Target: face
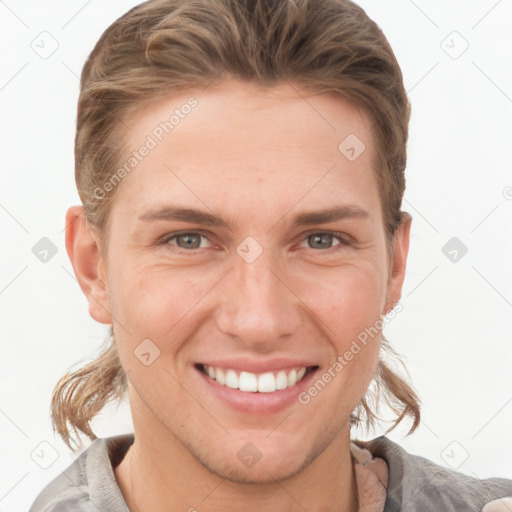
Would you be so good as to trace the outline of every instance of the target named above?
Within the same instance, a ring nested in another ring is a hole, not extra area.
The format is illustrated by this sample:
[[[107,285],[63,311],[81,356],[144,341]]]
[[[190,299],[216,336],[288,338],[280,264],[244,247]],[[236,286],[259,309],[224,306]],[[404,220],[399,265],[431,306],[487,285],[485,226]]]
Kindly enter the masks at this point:
[[[148,142],[148,136],[156,142],[118,186],[106,231],[108,250],[99,261],[104,290],[90,310],[96,319],[113,325],[122,364],[128,376],[135,432],[150,442],[174,443],[179,452],[214,473],[234,481],[261,482],[291,476],[326,454],[349,432],[349,417],[365,393],[377,367],[381,334],[369,339],[349,361],[345,355],[360,334],[373,325],[398,302],[403,276],[403,264],[389,259],[374,166],[375,150],[370,121],[362,112],[335,95],[313,95],[305,99],[287,84],[265,89],[246,83],[227,81],[201,91],[158,100],[132,116],[126,142],[132,152]],[[394,246],[398,259],[406,257],[408,234],[400,228]],[[177,108],[179,120],[167,134],[160,127]],[[192,95],[196,102],[192,108],[182,108]]]

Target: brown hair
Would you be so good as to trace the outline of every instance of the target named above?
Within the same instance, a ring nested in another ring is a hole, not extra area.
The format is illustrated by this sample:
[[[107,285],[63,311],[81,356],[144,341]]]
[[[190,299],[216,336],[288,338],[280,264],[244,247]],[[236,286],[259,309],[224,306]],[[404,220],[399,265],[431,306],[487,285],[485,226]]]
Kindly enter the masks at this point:
[[[88,223],[101,233],[106,230],[111,203],[119,187],[103,187],[119,167],[127,150],[123,142],[130,114],[148,101],[180,91],[204,88],[213,80],[232,77],[266,86],[291,81],[317,93],[336,93],[365,111],[373,122],[377,157],[377,174],[388,246],[392,250],[391,243],[397,227],[410,216],[400,209],[405,186],[406,148],[410,107],[403,83],[402,73],[390,46],[381,30],[360,7],[348,0],[151,0],[132,9],[111,25],[103,34],[87,60],[82,71],[75,144],[75,175],[78,190]],[[57,383],[52,396],[52,415],[54,427],[71,448],[68,421],[76,433],[81,431],[94,440],[90,422],[110,400],[121,399],[127,388],[127,380],[119,360],[115,341],[111,338],[108,346],[98,358],[77,371],[66,375]],[[407,415],[413,418],[412,433],[420,422],[419,399],[409,385],[386,364],[384,355],[397,356],[383,337],[381,355],[374,381],[376,394],[369,389],[351,418],[353,425],[364,421],[369,429],[378,418],[369,405],[384,391],[384,399],[398,416],[390,431]],[[105,192],[98,196],[98,187]]]

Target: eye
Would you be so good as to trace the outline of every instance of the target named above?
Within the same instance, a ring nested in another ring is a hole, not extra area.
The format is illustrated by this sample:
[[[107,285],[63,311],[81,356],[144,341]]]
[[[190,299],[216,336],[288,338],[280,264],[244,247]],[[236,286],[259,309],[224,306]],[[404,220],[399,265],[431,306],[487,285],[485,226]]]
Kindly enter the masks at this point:
[[[344,248],[351,243],[343,233],[335,232],[318,232],[309,235],[305,238],[303,243],[307,243],[309,248],[316,250],[322,249],[336,251]],[[179,249],[190,250],[194,250],[203,249],[212,245],[206,236],[196,232],[183,232],[179,233],[172,233],[162,238],[161,243],[173,246]],[[205,247],[201,247],[202,238],[210,244]],[[338,243],[333,246],[333,239],[337,239]]]
[[[349,241],[343,237],[343,233],[332,232],[320,232],[311,234],[306,237],[305,242],[309,242],[309,247],[316,250],[321,249],[331,249],[336,250],[341,249],[348,245],[349,245]],[[340,242],[333,247],[333,239],[338,239]]]
[[[162,240],[162,243],[176,246],[182,249],[200,249],[201,239],[208,240],[205,236],[195,232],[183,232],[170,235],[166,237]],[[172,243],[174,241],[177,243]]]

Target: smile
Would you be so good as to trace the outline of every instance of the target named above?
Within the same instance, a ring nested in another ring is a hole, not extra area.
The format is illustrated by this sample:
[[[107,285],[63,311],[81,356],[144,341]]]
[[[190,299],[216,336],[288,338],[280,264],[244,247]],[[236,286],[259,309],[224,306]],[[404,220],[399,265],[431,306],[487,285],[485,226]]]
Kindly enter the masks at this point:
[[[232,369],[214,367],[200,364],[200,370],[221,385],[229,388],[251,393],[270,393],[289,388],[295,385],[303,379],[310,369],[309,367],[301,367],[257,374],[245,371],[239,371]]]

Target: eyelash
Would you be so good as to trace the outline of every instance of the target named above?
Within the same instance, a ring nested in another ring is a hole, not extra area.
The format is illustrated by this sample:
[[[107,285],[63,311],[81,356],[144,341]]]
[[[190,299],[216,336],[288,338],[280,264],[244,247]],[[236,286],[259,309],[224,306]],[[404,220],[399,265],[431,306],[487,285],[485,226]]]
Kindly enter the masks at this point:
[[[341,232],[321,231],[305,234],[303,241],[315,235],[328,235],[338,239],[340,243],[333,247],[325,249],[317,249],[311,248],[311,250],[327,253],[330,253],[342,250],[351,245],[350,241],[346,240],[346,234]],[[183,235],[197,235],[208,240],[207,236],[199,232],[185,231],[183,232],[171,233],[162,238],[158,245],[170,245],[169,242]],[[208,248],[183,249],[183,248],[177,246],[172,246],[182,253],[189,253],[203,250]]]

